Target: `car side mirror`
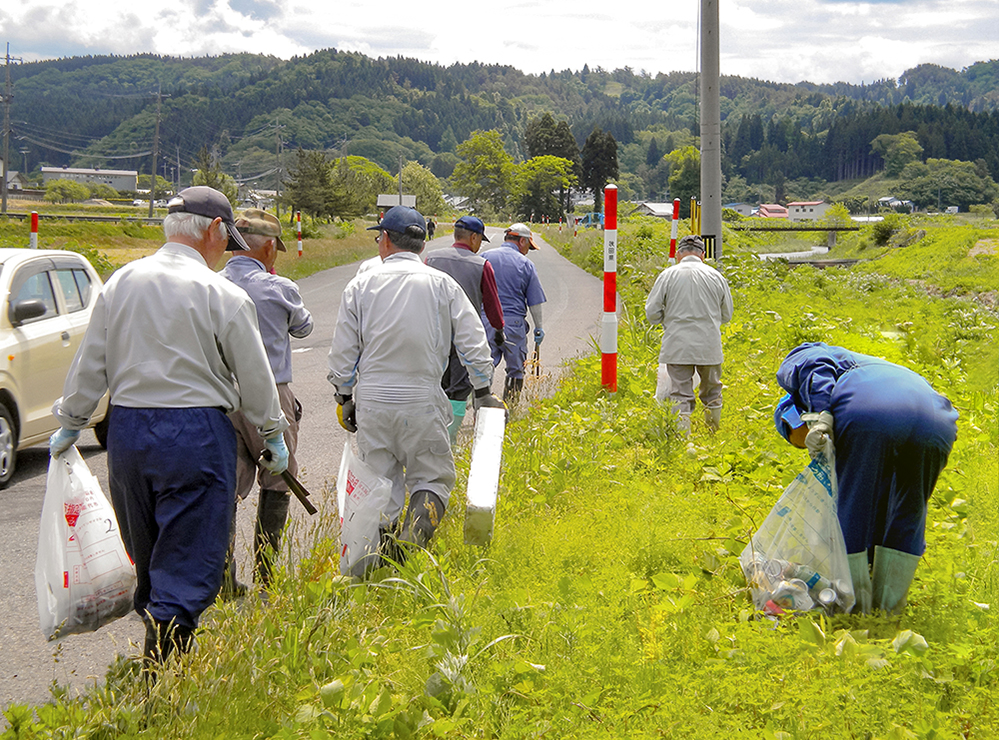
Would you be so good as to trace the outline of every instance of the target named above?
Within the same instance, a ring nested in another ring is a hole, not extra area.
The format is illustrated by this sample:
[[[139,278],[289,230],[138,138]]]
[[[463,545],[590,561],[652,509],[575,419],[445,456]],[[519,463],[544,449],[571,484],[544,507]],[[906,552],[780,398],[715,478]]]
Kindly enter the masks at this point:
[[[11,309],[11,321],[14,326],[19,326],[32,319],[44,316],[47,311],[47,306],[41,299],[25,299],[14,304]]]

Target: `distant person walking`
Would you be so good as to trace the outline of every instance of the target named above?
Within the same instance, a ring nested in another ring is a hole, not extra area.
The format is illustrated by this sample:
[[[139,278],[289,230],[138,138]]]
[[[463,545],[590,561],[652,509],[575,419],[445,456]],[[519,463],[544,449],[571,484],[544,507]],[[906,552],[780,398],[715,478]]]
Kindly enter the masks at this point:
[[[428,240],[433,240],[434,238],[436,228],[436,224],[432,217],[427,218],[427,228]]]
[[[524,369],[527,353],[527,342],[528,326],[526,319],[529,309],[534,325],[533,337],[536,345],[540,345],[545,335],[542,325],[542,304],[547,301],[534,264],[527,256],[529,251],[538,249],[531,230],[524,223],[514,223],[505,230],[504,242],[498,247],[484,252],[483,257],[495,272],[497,288],[504,316],[505,332],[504,342],[496,342],[496,334],[487,327],[494,366],[498,366],[501,359],[506,359],[506,373],[503,400],[509,403],[517,402],[524,383]]]
[[[296,455],[301,406],[291,389],[292,373],[290,337],[304,338],[313,331],[313,318],[303,303],[297,284],[273,273],[278,253],[287,251],[281,237],[281,224],[275,216],[259,209],[247,209],[235,223],[250,249],[229,259],[221,274],[247,292],[255,305],[260,332],[277,387],[282,410],[289,424],[283,435],[289,451],[288,471],[297,476],[298,468]],[[237,470],[236,495],[239,500],[245,500],[257,480],[260,487],[253,543],[254,561],[254,581],[266,588],[270,585],[273,554],[277,551],[287,518],[290,497],[287,483],[278,475],[274,475],[259,461],[265,445],[256,428],[241,410],[229,416],[237,433]],[[231,547],[223,588],[223,596],[241,596],[247,589],[236,579],[236,566]],[[235,529],[231,536],[234,543]]]
[[[662,324],[663,334],[659,362],[666,365],[671,387],[669,398],[678,416],[678,426],[685,434],[690,432],[690,418],[696,404],[693,387],[693,377],[695,370],[700,377],[699,397],[705,409],[705,421],[712,430],[719,428],[722,408],[722,368],[723,356],[720,327],[733,317],[733,303],[728,284],[720,272],[702,262],[706,250],[699,236],[689,235],[682,238],[677,246],[678,263],[663,270],[656,280],[646,302],[646,317],[651,324]]]
[[[454,244],[450,247],[436,250],[427,254],[425,260],[427,265],[446,273],[457,281],[475,308],[485,316],[485,322],[490,325],[496,342],[502,344],[504,336],[504,317],[493,269],[487,261],[478,253],[483,241],[489,241],[484,233],[485,227],[481,219],[471,216],[463,216],[456,221],[454,227]],[[442,381],[445,394],[451,403],[454,419],[449,428],[449,437],[453,445],[465,414],[467,403],[472,387],[467,370],[461,360],[456,348],[452,346]]]
[[[287,468],[289,455],[283,434],[287,424],[257,324],[257,312],[249,295],[212,270],[226,250],[241,252],[249,248],[235,226],[231,206],[223,194],[206,186],[189,187],[170,200],[163,226],[167,241],[154,255],[126,264],[111,277],[98,299],[86,333],[53,410],[63,428],[50,439],[50,452],[56,457],[74,443],[106,391],[110,391],[112,411],[108,435],[108,469],[111,496],[127,550],[137,569],[135,608],[146,624],[145,656],[149,664],[164,660],[172,650],[188,651],[202,612],[215,601],[222,581],[234,504],[236,476],[236,436],[227,414],[240,409],[253,424],[272,456],[266,467],[275,475]]]

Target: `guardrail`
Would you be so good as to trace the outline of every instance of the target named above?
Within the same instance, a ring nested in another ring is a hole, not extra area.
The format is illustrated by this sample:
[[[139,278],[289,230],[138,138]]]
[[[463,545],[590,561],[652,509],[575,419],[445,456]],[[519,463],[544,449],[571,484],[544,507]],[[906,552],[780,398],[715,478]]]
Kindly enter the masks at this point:
[[[799,231],[831,231],[835,232],[844,231],[858,231],[863,227],[857,226],[787,226],[765,226],[733,224],[726,225],[733,230],[740,231],[769,231],[773,232],[780,231],[794,232]]]
[[[114,223],[122,221],[130,223],[142,223],[152,225],[159,225],[163,223],[163,218],[157,218],[122,216],[71,215],[46,214],[38,213],[39,220],[93,221],[97,222]],[[31,213],[13,213],[9,212],[0,216],[1,217],[24,219],[30,219]]]

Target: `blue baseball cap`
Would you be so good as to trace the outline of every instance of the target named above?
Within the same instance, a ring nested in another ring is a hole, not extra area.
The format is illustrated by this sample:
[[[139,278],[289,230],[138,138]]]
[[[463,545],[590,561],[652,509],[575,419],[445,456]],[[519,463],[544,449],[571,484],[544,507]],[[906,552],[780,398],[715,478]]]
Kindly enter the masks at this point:
[[[455,226],[463,228],[468,231],[482,235],[484,241],[489,242],[488,238],[485,234],[485,226],[482,220],[473,216],[463,216],[455,222]]]
[[[422,215],[413,208],[397,205],[388,210],[380,222],[375,226],[369,227],[365,230],[383,230],[396,232],[420,238],[424,238],[426,234],[426,221]],[[417,234],[410,227],[418,227],[421,233]]]
[[[805,423],[801,418],[798,410],[789,394],[785,394],[777,403],[774,414],[774,422],[777,430],[786,441],[790,441],[789,436],[791,429],[798,428]]]

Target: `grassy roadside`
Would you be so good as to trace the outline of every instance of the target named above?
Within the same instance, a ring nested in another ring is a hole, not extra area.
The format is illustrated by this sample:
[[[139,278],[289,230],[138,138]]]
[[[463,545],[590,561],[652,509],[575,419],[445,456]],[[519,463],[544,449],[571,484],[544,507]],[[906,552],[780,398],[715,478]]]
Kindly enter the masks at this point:
[[[690,447],[675,436],[669,416],[652,398],[659,333],[645,324],[640,307],[668,248],[668,235],[636,236],[627,221],[620,230],[619,285],[624,303],[619,346],[619,393],[610,399],[599,388],[599,356],[584,359],[554,396],[517,411],[509,428],[495,540],[486,551],[462,545],[462,495],[468,449],[458,454],[461,477],[432,558],[418,558],[394,580],[355,586],[337,576],[334,516],[327,515],[314,531],[292,534],[315,543],[311,557],[286,567],[271,604],[220,605],[207,612],[198,650],[147,693],[129,660],[115,665],[104,687],[78,700],[7,710],[8,737],[403,737],[950,738],[995,736],[999,726],[996,706],[999,587],[999,453],[996,315],[973,302],[933,297],[910,283],[870,274],[768,265],[744,256],[734,235],[726,271],[736,297],[736,317],[725,331],[727,397],[722,430],[713,437],[696,418]],[[809,616],[774,623],[754,615],[735,556],[805,459],[775,434],[769,416],[778,391],[772,375],[785,352],[800,342],[821,339],[882,356],[923,373],[961,412],[958,441],[932,502],[928,548],[902,618]],[[599,272],[602,234],[586,231],[573,243],[546,232],[546,240]]]
[[[39,227],[38,246],[44,249],[66,249],[84,254],[106,280],[115,269],[131,261],[154,253],[164,243],[161,226],[122,221],[110,223],[44,220]],[[285,240],[288,253],[279,257],[276,267],[279,274],[292,279],[298,279],[330,267],[346,264],[375,255],[378,250],[365,228],[369,222],[359,221],[328,224],[309,224],[307,237],[303,243],[303,256],[298,258],[295,232],[285,226]],[[27,247],[30,225],[18,219],[0,218],[0,247]]]

